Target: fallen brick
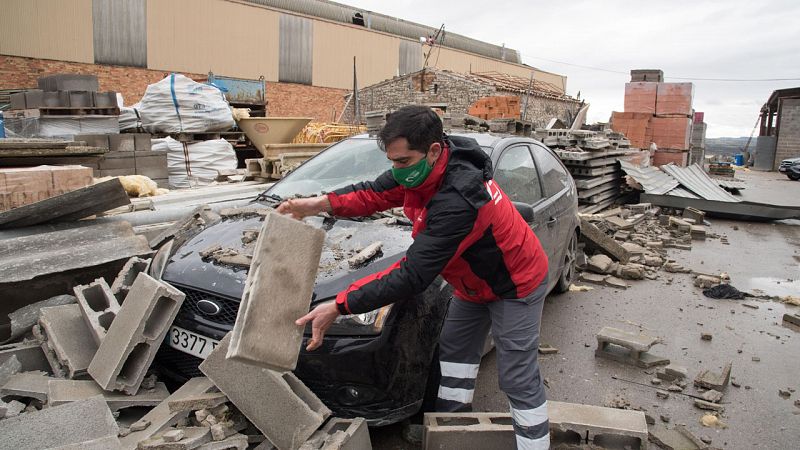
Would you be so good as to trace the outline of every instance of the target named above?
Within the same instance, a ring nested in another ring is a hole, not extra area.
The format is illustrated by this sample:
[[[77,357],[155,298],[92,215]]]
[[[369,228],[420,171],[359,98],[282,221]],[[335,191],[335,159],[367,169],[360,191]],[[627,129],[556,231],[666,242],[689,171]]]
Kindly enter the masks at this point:
[[[170,412],[168,405],[170,401],[175,401],[214,390],[214,385],[208,378],[202,377],[197,377],[189,380],[182,386],[157,406],[148,412],[142,419],[151,423],[146,429],[138,431],[133,431],[119,440],[124,448],[135,448],[138,442],[177,424],[179,421],[188,417],[189,411],[174,412]]]
[[[104,390],[120,390],[133,396],[137,391],[184,299],[184,294],[166,283],[156,280],[144,273],[139,273],[124,302],[97,351],[88,368],[89,373]]]
[[[319,430],[314,433],[300,448],[300,450],[333,449],[338,448],[350,450],[370,450],[372,446],[367,425],[364,418],[346,419],[333,417]]]
[[[42,308],[76,303],[75,297],[71,295],[59,295],[48,299],[27,305],[9,314],[8,315],[10,323],[10,335],[6,342],[13,341],[29,332],[34,325],[38,323]]]
[[[707,389],[713,389],[722,392],[729,382],[732,367],[732,363],[726,364],[721,373],[716,373],[709,370],[703,370],[697,375],[694,381],[694,385],[700,387]]]
[[[22,342],[0,346],[0,366],[13,357],[17,359],[21,365],[20,372],[41,370],[49,373],[52,369],[42,349],[41,343],[37,341],[26,341]]]
[[[313,434],[330,414],[330,410],[298,379],[290,372],[282,373],[224,358],[228,351],[231,334],[229,332],[199,367],[245,416],[268,438],[272,444],[281,449],[297,448]],[[245,384],[240,380],[249,380]]]
[[[164,383],[157,383],[155,388],[149,391],[141,389],[135,396],[111,391],[104,391],[94,380],[68,380],[50,379],[48,385],[48,399],[51,406],[78,401],[97,396],[102,396],[112,411],[116,411],[130,407],[139,407],[156,406],[169,397],[169,393]]]
[[[0,429],[0,441],[3,447],[18,450],[37,450],[87,442],[107,437],[117,437],[118,427],[110,410],[101,397],[97,397],[86,400],[43,409],[36,412],[28,413],[4,420]]]
[[[145,259],[137,257],[133,257],[128,260],[120,271],[110,287],[111,291],[120,304],[123,302],[127,294],[139,273],[145,272],[146,274],[151,262],[151,259]]]
[[[629,261],[630,253],[616,241],[587,220],[582,218],[581,221],[581,238],[594,247],[622,263],[625,264]]]
[[[94,339],[98,346],[100,345],[114,319],[118,313],[120,306],[119,302],[104,279],[100,278],[87,285],[82,285],[74,287],[73,291],[80,307],[85,321],[91,332]]]
[[[179,399],[168,401],[169,412],[194,411],[208,409],[210,409],[228,402],[228,398],[222,392],[212,392],[193,395]]]
[[[65,305],[45,308],[41,310],[40,324],[43,338],[42,348],[55,376],[62,374],[68,378],[73,378],[85,374],[97,350],[97,345],[90,330],[87,326],[82,316],[80,307],[76,304]]]
[[[0,397],[5,396],[27,397],[36,399],[44,403],[48,401],[48,381],[53,379],[43,372],[25,372],[12,375],[0,389]]]

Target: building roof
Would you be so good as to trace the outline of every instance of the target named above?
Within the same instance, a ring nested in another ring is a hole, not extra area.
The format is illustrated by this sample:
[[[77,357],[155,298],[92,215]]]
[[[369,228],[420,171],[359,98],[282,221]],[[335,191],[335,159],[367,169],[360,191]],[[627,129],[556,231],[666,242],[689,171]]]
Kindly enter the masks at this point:
[[[561,93],[560,89],[552,84],[538,80],[533,80],[513,75],[506,74],[494,71],[488,72],[475,72],[467,74],[455,74],[474,81],[485,84],[489,84],[501,90],[519,93],[523,94],[529,92],[533,95],[548,96],[565,99],[571,99],[571,97]]]
[[[795,88],[789,88],[777,90],[773,91],[773,92],[764,106],[774,111],[777,109],[778,100],[781,98],[792,97],[800,97],[800,86]]]

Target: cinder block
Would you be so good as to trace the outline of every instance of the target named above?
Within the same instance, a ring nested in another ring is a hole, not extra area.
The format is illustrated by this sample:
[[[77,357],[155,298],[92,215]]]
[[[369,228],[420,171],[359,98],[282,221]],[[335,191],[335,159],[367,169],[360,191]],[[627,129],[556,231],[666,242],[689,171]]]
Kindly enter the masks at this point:
[[[174,412],[170,412],[168,404],[172,401],[177,401],[187,397],[210,392],[215,390],[214,384],[208,378],[202,377],[197,377],[191,379],[173,393],[165,400],[142,417],[142,420],[149,422],[149,426],[143,430],[134,432],[120,439],[123,448],[135,448],[137,443],[171,427],[189,415],[189,411]]]
[[[43,94],[43,103],[45,107],[69,107],[69,95],[68,91],[45,91]]]
[[[69,91],[68,95],[69,97],[69,107],[74,108],[93,107],[93,97],[92,92],[88,91]]]
[[[0,367],[13,356],[21,364],[20,372],[31,371],[43,371],[48,373],[52,370],[39,342],[35,341],[27,341],[23,342],[0,346]]]
[[[85,374],[98,348],[91,331],[83,319],[80,307],[76,304],[43,308],[39,319],[42,348],[55,376],[73,378]],[[34,328],[35,336],[38,328]]]
[[[227,395],[231,402],[279,449],[296,449],[313,434],[330,414],[330,410],[291,372],[282,373],[224,358],[230,343],[231,333],[227,334],[216,348],[200,366],[200,370],[209,377],[220,390]]]
[[[38,78],[38,87],[46,91],[97,91],[99,87],[98,79],[96,75],[71,74],[58,74],[45,76]]]
[[[94,380],[66,380],[49,378],[47,385],[47,398],[50,406],[56,406],[62,404],[79,401],[98,396],[102,396],[112,411],[132,407],[152,407],[158,405],[169,397],[169,393],[164,383],[157,383],[153,389],[148,390],[142,389],[135,395],[128,395],[111,391],[104,391]]]
[[[24,92],[19,92],[17,93],[12,93],[10,96],[10,110],[22,110],[26,109],[26,101]]]
[[[58,448],[117,436],[119,428],[110,410],[101,397],[96,397],[91,399],[43,409],[39,411],[22,414],[18,416],[4,420],[0,429],[0,440],[3,448],[12,448],[16,450],[36,450],[48,448]]]
[[[227,353],[227,358],[276,370],[293,370],[296,365],[303,336],[303,327],[295,325],[294,320],[308,313],[325,235],[323,230],[277,213],[269,213],[265,218],[258,237],[234,328],[231,333],[230,347]]]
[[[151,135],[147,133],[133,133],[134,139],[134,147],[136,152],[152,151],[152,142]]]
[[[74,141],[81,141],[86,142],[87,146],[101,148],[105,149],[109,149],[109,134],[81,134],[76,136],[75,134]]]
[[[516,448],[516,443],[512,420],[509,413],[426,413],[424,417],[423,448],[429,449],[448,450],[478,449],[483,448],[512,449]]]
[[[371,450],[372,446],[370,438],[367,424],[364,418],[346,419],[333,417],[319,430],[314,433],[300,448],[300,450],[332,449],[351,450]]]
[[[157,351],[177,313],[184,299],[185,295],[173,287],[161,281],[156,280],[144,273],[140,273],[134,282],[124,302],[97,351],[88,368],[89,373],[105,390],[119,390],[132,395],[136,393]]]
[[[120,309],[120,303],[114,295],[111,289],[103,278],[98,278],[92,284],[76,286],[73,290],[85,321],[91,332],[94,339],[99,347],[113,321]]]
[[[43,91],[39,89],[30,89],[25,91],[25,101],[26,109],[36,109],[40,108],[44,106]]]
[[[34,372],[24,372],[12,375],[0,390],[0,397],[11,396],[15,396],[33,398],[43,402],[48,402],[48,381],[52,379],[46,373],[39,371]]]
[[[551,432],[558,431],[566,431],[577,433],[581,436],[586,436],[589,443],[602,446],[598,438],[609,436],[627,438],[622,446],[626,447],[646,449],[648,444],[648,433],[645,415],[643,411],[626,410],[588,405],[548,401],[548,412]]]
[[[95,107],[102,108],[114,108],[118,106],[116,92],[111,91],[107,92],[93,92],[93,103]]]
[[[137,257],[133,257],[127,261],[115,279],[111,286],[111,291],[121,305],[139,273],[146,273],[150,265],[151,259],[145,259]]]
[[[115,151],[134,152],[135,148],[135,143],[133,134],[109,134],[109,147],[110,151]]]

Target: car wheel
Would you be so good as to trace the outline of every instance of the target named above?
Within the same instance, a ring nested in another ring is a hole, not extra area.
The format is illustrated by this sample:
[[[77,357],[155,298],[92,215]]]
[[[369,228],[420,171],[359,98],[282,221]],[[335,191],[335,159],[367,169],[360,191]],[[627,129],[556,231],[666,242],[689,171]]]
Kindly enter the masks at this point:
[[[564,259],[564,264],[557,283],[554,290],[558,293],[562,293],[568,291],[569,287],[573,282],[576,270],[577,251],[578,241],[577,233],[574,232],[566,249]]]
[[[790,178],[790,179],[795,181],[800,180],[800,174],[791,173],[791,172],[786,175]]]

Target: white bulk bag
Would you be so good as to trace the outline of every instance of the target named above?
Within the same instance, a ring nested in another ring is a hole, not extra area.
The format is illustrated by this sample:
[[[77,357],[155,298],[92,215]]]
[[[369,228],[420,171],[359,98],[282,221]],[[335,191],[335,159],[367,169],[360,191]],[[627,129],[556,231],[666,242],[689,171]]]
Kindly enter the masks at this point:
[[[234,126],[234,122],[230,108],[222,92],[217,87],[196,82],[183,75],[173,73],[164,79],[148,86],[144,95],[139,104],[138,110],[143,128],[149,133],[177,133],[181,132],[196,133],[228,130]]]
[[[228,141],[221,139],[202,141],[190,144],[179,142],[171,138],[166,138],[157,142],[154,140],[152,147],[153,151],[166,150],[170,188],[186,188],[210,184],[214,182],[218,175],[218,171],[228,171],[237,169],[237,158],[233,147]]]

